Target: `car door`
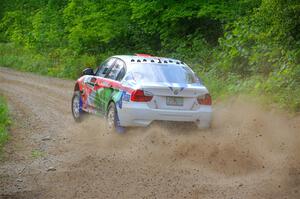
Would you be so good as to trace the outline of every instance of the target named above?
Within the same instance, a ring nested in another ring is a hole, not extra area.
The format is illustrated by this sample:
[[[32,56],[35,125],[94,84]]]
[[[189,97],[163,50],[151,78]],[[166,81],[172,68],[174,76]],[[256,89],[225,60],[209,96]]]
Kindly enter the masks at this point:
[[[108,106],[108,104],[113,97],[121,96],[121,94],[119,90],[121,86],[120,81],[124,75],[125,73],[125,64],[122,60],[118,59],[115,62],[112,67],[110,67],[107,73],[103,79],[102,77],[101,84],[101,88],[97,93],[95,103],[98,109],[103,113],[105,113]],[[114,101],[117,99],[113,99]]]
[[[98,98],[99,93],[103,88],[104,87],[103,82],[103,78],[109,70],[114,64],[116,60],[115,58],[110,58],[101,64],[100,65],[96,71],[94,76],[87,76],[84,81],[85,85],[85,89],[87,97],[87,106],[90,112],[98,113],[99,109],[97,109],[99,105],[98,101],[97,101],[99,97]]]

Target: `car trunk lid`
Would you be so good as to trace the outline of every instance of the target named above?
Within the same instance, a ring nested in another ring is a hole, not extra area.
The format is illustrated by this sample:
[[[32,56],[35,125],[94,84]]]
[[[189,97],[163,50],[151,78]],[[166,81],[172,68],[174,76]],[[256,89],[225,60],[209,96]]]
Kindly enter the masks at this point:
[[[173,109],[192,110],[198,105],[197,101],[197,97],[202,96],[208,93],[206,87],[200,84],[195,85],[191,84],[185,84],[163,83],[152,83],[150,84],[143,84],[140,89],[144,90],[145,94],[153,95],[153,99],[147,104],[152,108],[161,109]]]

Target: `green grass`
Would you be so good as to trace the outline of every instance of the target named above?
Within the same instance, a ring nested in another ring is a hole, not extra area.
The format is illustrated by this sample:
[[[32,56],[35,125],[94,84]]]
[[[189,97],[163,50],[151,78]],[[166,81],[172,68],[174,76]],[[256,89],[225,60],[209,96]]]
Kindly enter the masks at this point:
[[[31,154],[32,158],[36,159],[44,156],[44,153],[42,151],[35,149],[31,151]]]
[[[198,75],[200,76],[204,83],[208,88],[213,98],[213,102],[222,101],[233,96],[248,96],[249,99],[254,100],[264,105],[271,107],[275,106],[279,108],[287,111],[291,113],[296,113],[300,111],[300,86],[291,88],[278,85],[273,81],[272,77],[264,77],[260,75],[250,76],[246,78],[242,78],[237,75],[233,74],[228,74],[225,76],[221,76],[212,70],[211,71],[205,72],[197,71]]]
[[[0,155],[2,154],[3,150],[3,148],[5,144],[8,140],[9,138],[8,129],[11,122],[9,115],[9,113],[7,105],[5,100],[1,95],[0,98]]]
[[[0,66],[12,68],[22,71],[32,72],[40,74],[45,75],[56,77],[73,79],[77,78],[83,69],[87,67],[96,67],[96,57],[89,55],[74,55],[73,52],[62,49],[57,49],[50,53],[46,54],[41,54],[37,53],[32,50],[16,45],[12,43],[0,43]]]

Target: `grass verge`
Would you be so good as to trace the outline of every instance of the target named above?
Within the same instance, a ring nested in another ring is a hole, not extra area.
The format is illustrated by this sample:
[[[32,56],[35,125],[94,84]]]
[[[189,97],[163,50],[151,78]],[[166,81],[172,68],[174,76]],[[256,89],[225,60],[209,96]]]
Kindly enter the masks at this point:
[[[9,115],[8,107],[4,98],[5,97],[0,96],[0,157],[3,151],[3,148],[5,144],[8,140],[9,136],[8,132],[8,128],[11,122]]]
[[[17,69],[17,70],[37,73],[42,75],[46,75],[56,77],[73,79],[77,78],[80,73],[87,67],[95,67],[97,62],[96,57],[89,55],[76,55],[72,52],[64,49],[59,49],[55,50],[50,53],[46,54],[37,53],[32,50],[19,46],[13,43],[0,43],[0,66]]]

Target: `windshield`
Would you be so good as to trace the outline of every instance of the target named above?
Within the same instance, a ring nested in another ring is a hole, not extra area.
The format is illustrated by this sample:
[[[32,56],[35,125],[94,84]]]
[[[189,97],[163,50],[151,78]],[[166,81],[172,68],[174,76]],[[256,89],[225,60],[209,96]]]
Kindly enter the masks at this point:
[[[140,63],[142,64],[134,64],[129,67],[126,76],[123,80],[129,81],[142,82],[140,83],[149,82],[165,82],[172,83],[189,84],[200,83],[200,81],[190,68],[184,65],[168,64],[144,64]]]

